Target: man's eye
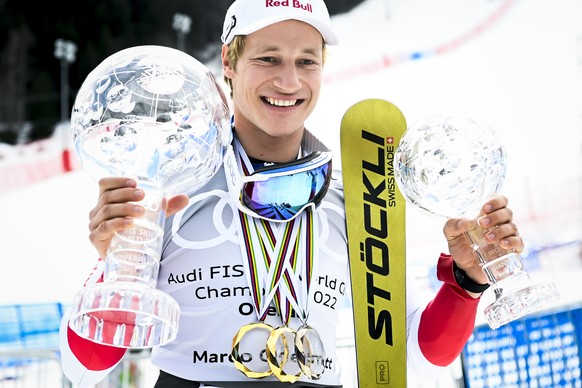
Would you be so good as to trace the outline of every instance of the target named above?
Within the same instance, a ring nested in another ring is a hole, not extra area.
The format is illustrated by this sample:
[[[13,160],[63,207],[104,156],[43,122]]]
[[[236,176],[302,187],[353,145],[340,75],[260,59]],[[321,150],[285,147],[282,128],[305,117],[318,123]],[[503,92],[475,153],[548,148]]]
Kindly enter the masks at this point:
[[[312,59],[305,59],[300,61],[300,65],[306,67],[319,67],[321,66],[321,62],[320,60]]]

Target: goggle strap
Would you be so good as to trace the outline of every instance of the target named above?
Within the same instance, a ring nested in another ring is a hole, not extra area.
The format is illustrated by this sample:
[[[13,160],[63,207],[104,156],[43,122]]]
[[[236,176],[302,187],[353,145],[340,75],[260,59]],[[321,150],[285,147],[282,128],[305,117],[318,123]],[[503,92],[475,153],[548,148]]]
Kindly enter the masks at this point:
[[[305,156],[284,164],[284,166],[279,164],[275,164],[259,168],[254,170],[253,174],[261,173],[279,169],[282,167],[288,167],[299,166],[305,163],[310,162],[320,156],[323,153],[319,151],[316,151],[312,153]]]

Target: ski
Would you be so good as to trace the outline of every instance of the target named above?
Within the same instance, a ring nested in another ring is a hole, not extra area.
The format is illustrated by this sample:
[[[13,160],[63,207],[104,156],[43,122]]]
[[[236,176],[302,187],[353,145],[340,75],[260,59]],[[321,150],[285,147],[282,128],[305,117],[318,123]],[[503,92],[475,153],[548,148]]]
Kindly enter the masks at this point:
[[[406,388],[406,301],[405,230],[405,201],[397,186],[394,173],[394,155],[400,140],[406,129],[406,121],[400,110],[388,101],[377,99],[368,99],[356,103],[347,110],[342,119],[340,133],[342,178],[344,189],[352,296],[358,384],[360,388],[383,387]]]

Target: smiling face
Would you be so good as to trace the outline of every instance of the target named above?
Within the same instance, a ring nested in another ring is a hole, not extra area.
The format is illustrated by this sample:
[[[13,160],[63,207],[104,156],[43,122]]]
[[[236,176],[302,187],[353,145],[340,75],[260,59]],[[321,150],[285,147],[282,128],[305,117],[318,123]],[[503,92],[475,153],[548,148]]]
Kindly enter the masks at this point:
[[[305,121],[314,109],[320,94],[323,65],[323,40],[321,34],[309,24],[294,20],[288,20],[271,25],[248,35],[244,38],[244,50],[233,68],[227,58],[227,46],[223,47],[222,59],[225,77],[231,80],[235,125],[237,136],[248,154],[253,157],[276,162],[285,162],[296,158],[303,133]]]

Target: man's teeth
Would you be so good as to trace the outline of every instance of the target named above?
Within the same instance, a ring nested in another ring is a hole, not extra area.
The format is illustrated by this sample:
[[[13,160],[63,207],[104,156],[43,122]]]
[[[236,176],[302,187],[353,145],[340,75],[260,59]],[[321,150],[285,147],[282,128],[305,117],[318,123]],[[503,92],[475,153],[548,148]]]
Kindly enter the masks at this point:
[[[279,100],[271,98],[266,98],[266,100],[269,104],[277,106],[294,106],[297,102],[297,100]]]

